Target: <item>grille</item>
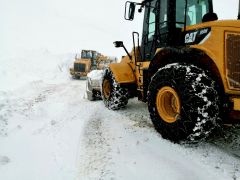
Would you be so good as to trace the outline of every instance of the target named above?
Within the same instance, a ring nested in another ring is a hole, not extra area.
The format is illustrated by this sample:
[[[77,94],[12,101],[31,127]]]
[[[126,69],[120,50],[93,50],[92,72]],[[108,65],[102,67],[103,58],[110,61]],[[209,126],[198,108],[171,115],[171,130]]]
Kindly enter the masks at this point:
[[[85,64],[81,64],[75,63],[74,66],[74,70],[80,72],[85,72]]]
[[[240,89],[240,35],[231,33],[232,34],[228,33],[230,34],[227,34],[226,43],[226,57],[227,63],[226,61],[227,69],[227,78],[231,89]]]

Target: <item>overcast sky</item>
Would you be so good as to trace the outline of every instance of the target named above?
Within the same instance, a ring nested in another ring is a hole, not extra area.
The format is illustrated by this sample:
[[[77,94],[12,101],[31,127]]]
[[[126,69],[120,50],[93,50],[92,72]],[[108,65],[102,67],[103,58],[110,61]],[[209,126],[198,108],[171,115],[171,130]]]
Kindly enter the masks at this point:
[[[84,0],[0,0],[0,22],[1,26],[0,31],[0,55],[6,53],[10,53],[12,54],[21,52],[22,50],[41,49],[45,49],[55,53],[67,53],[65,52],[75,53],[83,49],[94,49],[107,55],[115,55],[119,56],[125,52],[123,50],[114,48],[112,41],[123,40],[129,50],[132,48],[132,44],[131,31],[139,31],[141,34],[142,20],[142,15],[135,15],[136,19],[132,22],[123,20],[125,0],[94,0],[90,1]],[[238,9],[238,0],[215,0],[215,9],[220,19],[236,18]]]

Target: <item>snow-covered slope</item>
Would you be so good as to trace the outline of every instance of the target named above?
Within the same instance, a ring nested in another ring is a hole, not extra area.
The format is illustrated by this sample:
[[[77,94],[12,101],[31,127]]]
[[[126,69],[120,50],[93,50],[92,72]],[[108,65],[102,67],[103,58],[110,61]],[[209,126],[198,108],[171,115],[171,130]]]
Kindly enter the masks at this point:
[[[228,128],[221,135],[210,138],[206,142],[193,145],[175,144],[163,139],[154,129],[148,115],[147,105],[134,99],[130,100],[126,109],[118,111],[111,111],[105,108],[101,101],[90,102],[83,98],[85,91],[85,80],[75,80],[71,79],[67,69],[72,65],[74,55],[69,54],[65,55],[54,55],[47,51],[40,50],[24,53],[18,56],[1,59],[0,74],[0,166],[0,180],[7,180],[23,179],[28,180],[58,180],[119,179],[130,180],[134,179],[191,180],[210,180],[214,179],[225,180],[240,179],[240,132],[239,128]]]
[[[69,54],[57,55],[50,53],[48,50],[42,49],[41,50],[27,51],[17,54],[11,55],[13,56],[0,57],[0,64],[1,62],[0,71],[0,83],[1,81],[0,91],[13,90],[34,81],[42,81],[49,82],[60,81],[68,79],[68,69],[72,64],[74,58],[74,54]]]

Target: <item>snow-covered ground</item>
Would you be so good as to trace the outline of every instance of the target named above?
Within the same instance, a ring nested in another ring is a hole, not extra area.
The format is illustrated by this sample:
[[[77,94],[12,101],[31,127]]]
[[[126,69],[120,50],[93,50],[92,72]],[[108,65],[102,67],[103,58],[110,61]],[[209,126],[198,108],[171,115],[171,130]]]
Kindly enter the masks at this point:
[[[72,65],[74,55],[70,54],[60,55],[55,55],[45,50],[27,52],[11,57],[0,57],[0,176],[0,180],[60,180],[117,179],[130,180],[134,179],[189,180],[232,180],[240,179],[240,127],[226,127],[223,133],[210,138],[205,142],[193,145],[175,144],[163,139],[154,129],[149,117],[146,104],[139,102],[135,99],[130,100],[126,109],[118,111],[111,111],[105,108],[101,101],[90,102],[84,98],[85,86],[85,80],[75,80],[71,79],[67,69]]]

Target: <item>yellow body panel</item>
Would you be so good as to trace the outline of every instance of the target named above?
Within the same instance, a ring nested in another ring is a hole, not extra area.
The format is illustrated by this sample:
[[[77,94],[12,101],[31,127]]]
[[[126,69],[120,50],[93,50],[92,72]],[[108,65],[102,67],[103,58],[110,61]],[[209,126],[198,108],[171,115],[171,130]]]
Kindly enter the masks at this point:
[[[74,68],[70,68],[70,74],[73,76],[80,76],[78,77],[88,76],[86,75],[90,72],[91,64],[91,59],[86,59],[76,58],[74,62],[74,66],[76,64],[85,64],[85,68],[84,72],[82,72],[74,70]]]
[[[90,72],[91,64],[91,59],[76,59],[74,62],[74,64],[85,64],[85,72]]]
[[[123,57],[120,63],[114,63],[109,65],[110,68],[114,75],[115,79],[119,84],[126,83],[137,83],[138,86],[141,86],[143,83],[143,79],[142,74],[143,74],[142,70],[149,67],[150,61],[144,62],[136,62],[136,60],[134,54],[134,50],[132,50],[130,54],[132,58],[132,60],[127,56]],[[137,55],[139,54],[137,53],[136,53]]]
[[[187,30],[192,30],[200,28],[211,27],[211,33],[208,39],[202,43],[201,43],[197,45],[192,45],[191,47],[195,48],[200,49],[206,53],[213,61],[216,65],[220,73],[221,78],[223,83],[225,92],[228,94],[240,95],[240,91],[236,89],[236,90],[230,87],[229,84],[228,77],[227,79],[226,62],[227,62],[225,54],[226,54],[226,49],[225,44],[226,33],[230,32],[234,33],[238,32],[240,35],[240,22],[238,21],[212,21],[214,22],[210,22],[196,25],[187,27]]]
[[[143,84],[143,71],[144,69],[148,69],[150,62],[151,61],[147,61],[145,62],[138,62],[136,63],[137,65],[135,73],[137,80],[138,78],[137,84],[138,82],[138,87],[142,86]]]
[[[232,99],[233,105],[234,105],[233,110],[238,111],[240,111],[240,98],[234,98]]]
[[[135,83],[136,81],[136,79],[132,69],[130,65],[128,64],[130,63],[113,63],[109,65],[109,66],[111,70],[114,75],[115,79],[118,83]]]
[[[73,76],[81,76],[79,77],[87,76],[88,72],[82,72],[74,71],[74,69],[72,68],[70,68],[70,74]]]

